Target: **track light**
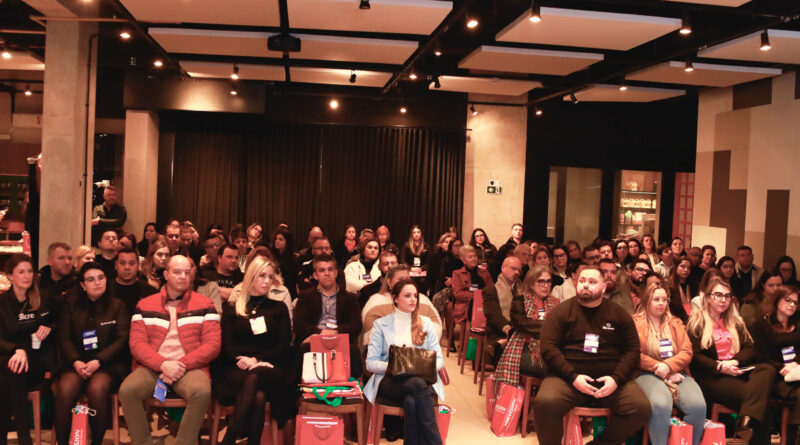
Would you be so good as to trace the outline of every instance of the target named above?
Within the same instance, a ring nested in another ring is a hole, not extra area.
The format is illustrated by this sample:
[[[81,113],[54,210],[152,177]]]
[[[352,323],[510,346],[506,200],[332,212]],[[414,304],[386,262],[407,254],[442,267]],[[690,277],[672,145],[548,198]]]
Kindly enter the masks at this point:
[[[466,25],[468,29],[473,29],[477,27],[479,23],[477,19],[472,18],[468,18]]]
[[[771,45],[769,41],[769,37],[766,29],[762,32],[761,37],[761,43],[760,50],[763,51],[767,51],[771,49]]]
[[[154,67],[159,68],[163,67],[164,64],[162,60],[158,59],[153,62]]]
[[[125,40],[129,40],[131,37],[131,36],[130,32],[126,31],[122,31],[119,35],[121,39]]]
[[[541,116],[543,115],[543,111],[538,107],[536,107],[535,110],[535,115],[537,116]]]
[[[350,83],[356,83],[357,76],[354,70],[352,70],[351,73],[349,80]]]
[[[687,59],[685,63],[684,71],[686,72],[690,72],[694,71],[694,68],[692,63],[690,59]]]
[[[619,86],[619,90],[623,92],[627,91],[628,89],[627,85],[623,83],[622,82]]]
[[[12,58],[12,54],[11,53],[7,48],[3,48],[2,53],[0,53],[1,54],[3,59],[8,60]]]
[[[399,109],[400,113],[404,114],[407,113],[408,110],[407,109],[405,106],[403,106]]]
[[[574,105],[575,104],[579,103],[579,101],[575,95],[574,93],[570,93],[569,96]]]
[[[32,94],[32,92],[30,88],[30,84],[28,83],[25,88],[24,93],[25,96],[31,96]]]
[[[438,57],[442,55],[442,51],[438,49],[434,51],[434,55]]]
[[[414,73],[412,73],[409,75],[409,79],[414,80],[415,80],[419,77]]]
[[[238,94],[238,88],[236,86],[232,86],[230,92],[231,95],[233,96],[237,96]]]
[[[329,107],[334,110],[338,109],[339,104],[337,100],[336,99],[332,99],[329,103]]]
[[[234,64],[233,67],[233,71],[230,76],[232,80],[238,80],[239,78],[239,68],[237,64]]]
[[[690,35],[692,33],[692,29],[688,18],[689,17],[684,15],[682,19],[682,23],[679,32],[681,35],[686,36]]]
[[[474,104],[473,104],[471,105],[470,106],[470,111],[472,115],[473,116],[479,115],[477,110],[474,106]]]
[[[535,3],[535,0],[532,3],[530,13],[529,20],[534,23],[538,23],[541,22],[540,7],[539,5]]]
[[[439,76],[435,76],[434,79],[434,88],[438,89],[441,88],[441,84],[439,78]]]
[[[371,8],[369,0],[360,0],[359,7],[359,9],[365,10]]]

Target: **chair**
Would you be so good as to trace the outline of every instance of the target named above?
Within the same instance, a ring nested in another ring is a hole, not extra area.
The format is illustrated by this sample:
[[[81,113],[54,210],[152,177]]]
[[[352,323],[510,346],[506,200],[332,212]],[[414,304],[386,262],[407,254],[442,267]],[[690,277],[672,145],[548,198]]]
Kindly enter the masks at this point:
[[[562,421],[562,426],[564,433],[562,439],[562,445],[566,445],[567,430],[567,421],[572,415],[576,415],[580,417],[608,417],[612,414],[609,408],[575,407],[569,411]]]
[[[162,402],[154,398],[150,398],[143,401],[143,404],[146,410],[173,408],[184,408],[187,406],[187,402],[181,398],[173,398],[171,397]],[[112,394],[112,421],[113,439],[114,445],[120,445],[120,438],[119,413],[121,406],[119,399],[118,394]],[[200,443],[199,436],[198,437],[198,444]],[[210,411],[213,405],[209,406]]]
[[[42,390],[28,391],[28,399],[32,404],[33,412],[34,434],[34,445],[41,445],[42,441],[41,416],[41,400]],[[51,438],[51,443],[54,442]]]
[[[770,405],[781,408],[781,420],[780,441],[780,445],[787,445],[786,443],[788,431],[788,422],[791,406],[785,404],[775,400],[770,400]],[[717,422],[720,414],[734,414],[738,412],[724,405],[715,403],[712,405],[711,416],[711,420]]]
[[[475,357],[472,361],[472,367],[474,372],[473,383],[477,383],[478,373],[483,357],[483,350],[485,335],[485,331],[478,331],[471,328],[465,344],[468,344],[469,340],[474,338],[476,341],[476,350]],[[463,374],[466,360],[466,356],[461,362],[460,373]],[[465,349],[465,355],[466,353],[466,347]]]
[[[218,441],[219,427],[220,419],[224,416],[229,416],[233,414],[234,406],[222,406],[218,400],[215,400],[211,403],[213,404],[212,425],[210,435],[210,445],[217,445]],[[271,419],[270,410],[270,403],[266,403],[266,408],[265,419],[270,419],[272,434],[272,441],[273,445],[283,445],[282,436],[279,432],[276,420]]]
[[[305,415],[311,413],[317,413],[323,415],[333,415],[356,414],[358,445],[366,445],[366,438],[364,417],[365,403],[363,399],[356,400],[350,399],[344,399],[341,405],[334,407],[313,399],[304,399],[300,401],[299,415]]]
[[[466,342],[467,335],[466,335],[468,323],[466,319],[458,324],[460,331],[459,335],[458,356],[458,365],[461,365],[461,363],[465,357],[467,347]]]
[[[521,435],[524,439],[527,434],[527,429],[530,405],[533,398],[533,394],[541,385],[543,379],[530,376],[520,375],[520,379],[524,387],[524,392],[523,409],[521,421]]]

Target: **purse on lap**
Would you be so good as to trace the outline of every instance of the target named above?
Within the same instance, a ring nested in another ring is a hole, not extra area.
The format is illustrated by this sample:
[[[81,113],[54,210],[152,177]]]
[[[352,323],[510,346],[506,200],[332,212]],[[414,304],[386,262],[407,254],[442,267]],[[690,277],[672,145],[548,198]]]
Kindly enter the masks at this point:
[[[413,347],[404,347],[391,345],[389,350],[388,363],[386,375],[393,377],[401,377],[414,376],[422,378],[429,384],[433,384],[437,382],[436,361],[436,351]]]

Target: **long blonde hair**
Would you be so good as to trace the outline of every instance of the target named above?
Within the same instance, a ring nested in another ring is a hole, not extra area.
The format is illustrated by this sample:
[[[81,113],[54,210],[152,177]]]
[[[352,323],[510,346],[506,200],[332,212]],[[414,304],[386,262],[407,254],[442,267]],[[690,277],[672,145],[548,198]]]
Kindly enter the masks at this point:
[[[235,309],[237,315],[243,317],[248,317],[247,305],[251,296],[251,291],[255,281],[265,268],[269,267],[273,267],[273,274],[275,273],[276,267],[275,263],[271,260],[261,256],[256,256],[250,263],[246,270],[242,283],[241,292],[237,293],[232,293],[228,301]]]
[[[417,303],[414,310],[411,314],[411,331],[412,343],[418,346],[423,344],[427,334],[424,330],[422,320],[419,314],[420,307],[419,296],[417,299]],[[410,279],[404,279],[396,282],[391,291],[392,302],[393,300],[398,297],[403,288],[407,285],[413,285],[417,290],[416,283]]]
[[[719,277],[712,277],[703,291],[701,310],[697,311],[691,315],[687,323],[687,331],[697,337],[701,337],[701,347],[705,349],[710,348],[714,341],[713,336],[714,321],[709,314],[709,302],[712,290],[719,285],[731,290],[730,284],[729,284]],[[743,332],[746,340],[752,340],[744,322],[739,313],[734,301],[730,301],[728,308],[721,316],[723,324],[730,334],[732,343],[730,353],[734,355],[740,351],[741,347],[741,341],[738,333],[740,329]]]
[[[648,327],[648,339],[647,344],[642,345],[642,352],[651,357],[660,360],[660,339],[669,339],[672,344],[675,344],[669,324],[673,317],[669,311],[669,303],[666,309],[660,320],[661,323],[658,329],[650,319],[647,309],[652,299],[654,292],[659,289],[664,290],[669,302],[670,294],[668,288],[659,282],[654,282],[647,287],[641,298],[641,302],[638,313],[646,320]]]

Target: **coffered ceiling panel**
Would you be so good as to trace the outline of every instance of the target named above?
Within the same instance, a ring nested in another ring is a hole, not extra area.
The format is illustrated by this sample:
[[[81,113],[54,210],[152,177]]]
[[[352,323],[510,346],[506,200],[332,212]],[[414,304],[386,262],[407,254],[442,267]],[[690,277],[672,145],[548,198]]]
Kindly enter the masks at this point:
[[[440,76],[441,90],[473,93],[490,94],[508,96],[517,96],[526,93],[532,89],[541,86],[540,82],[533,81],[515,80],[492,78],[482,78],[449,76]],[[434,84],[430,83],[429,90],[435,90]]]
[[[796,64],[800,64],[800,32],[796,31],[778,30],[769,29],[767,34],[772,48],[767,51],[761,51],[761,32],[757,32],[699,51],[698,56],[702,57],[751,61]]]
[[[231,25],[254,26],[280,26],[278,0],[263,1],[253,0],[170,0],[164,1],[142,0],[120,0],[123,5],[137,20],[142,22],[183,23],[208,23]]]
[[[459,67],[470,69],[507,72],[547,74],[552,75],[566,75],[585,68],[590,65],[602,60],[605,56],[595,53],[559,51],[490,46],[485,45],[478,48],[459,62]]]
[[[626,79],[632,80],[705,86],[724,87],[769,77],[781,75],[782,70],[778,69],[699,63],[693,63],[691,72],[685,72],[686,62],[671,61],[641,70],[627,75]]]
[[[612,85],[598,84],[588,88],[574,93],[576,97],[579,101],[594,102],[651,102],[668,98],[680,96],[686,94],[684,90],[639,87],[629,86],[626,91],[621,91],[618,85]],[[572,99],[568,95],[563,97],[564,102]]]
[[[359,0],[288,0],[289,21],[292,28],[339,30],[428,35],[433,32],[452,9],[452,2],[433,0],[370,0],[371,9],[359,9]]]

